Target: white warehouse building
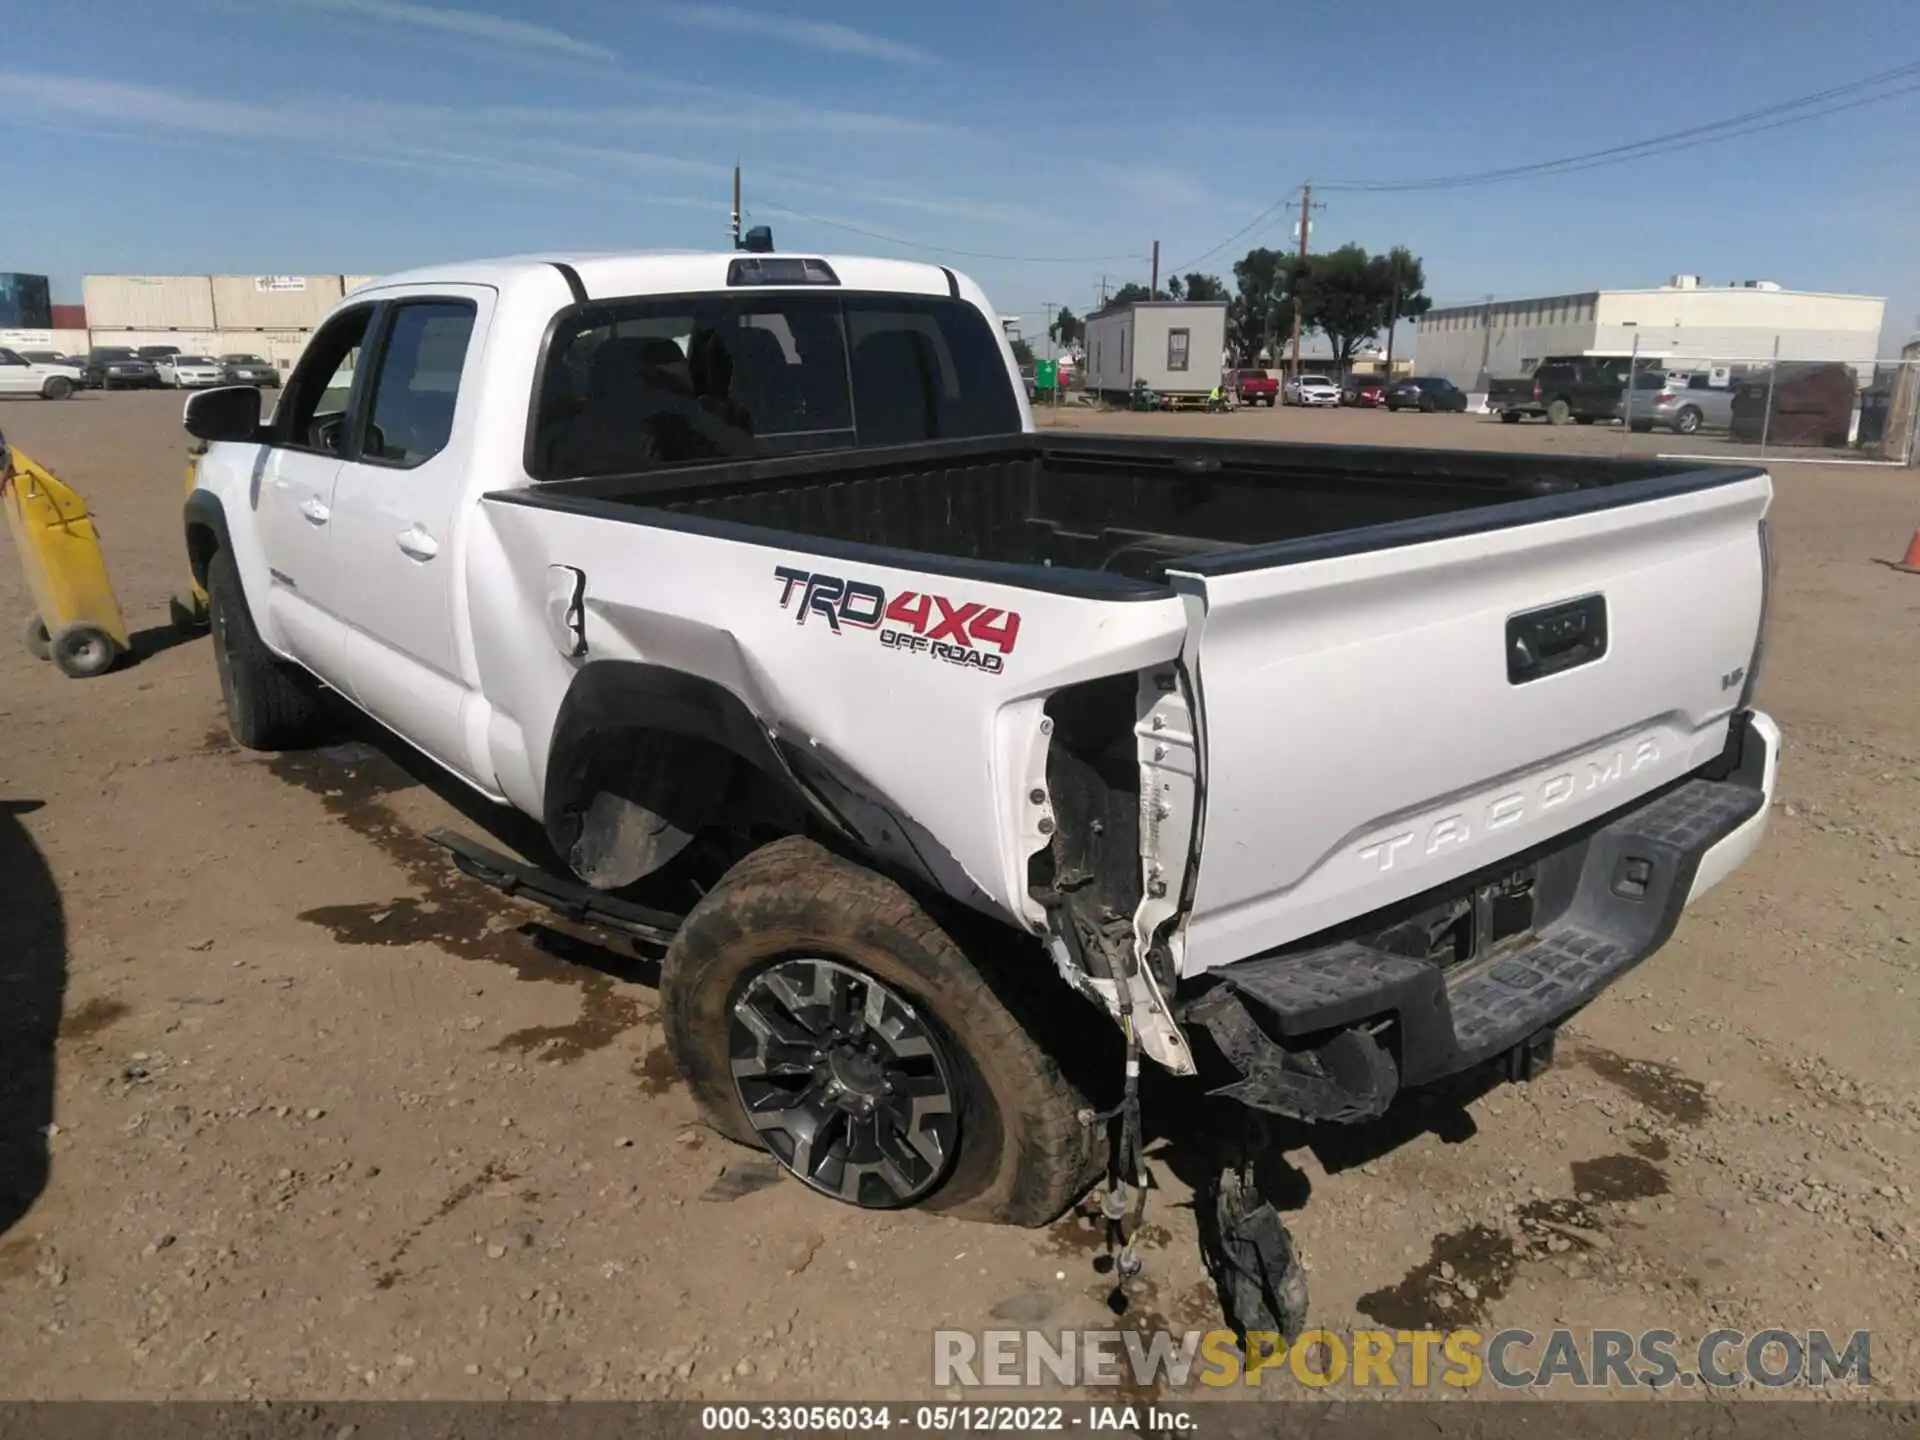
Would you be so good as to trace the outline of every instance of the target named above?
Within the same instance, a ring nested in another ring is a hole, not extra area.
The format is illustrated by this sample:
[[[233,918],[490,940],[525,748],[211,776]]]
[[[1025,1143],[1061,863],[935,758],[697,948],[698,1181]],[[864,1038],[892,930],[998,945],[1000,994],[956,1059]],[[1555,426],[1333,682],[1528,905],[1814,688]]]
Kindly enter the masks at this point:
[[[1467,391],[1485,391],[1489,379],[1525,378],[1546,356],[1641,356],[1656,362],[1707,362],[1736,369],[1765,365],[1773,359],[1847,362],[1864,385],[1871,381],[1884,317],[1885,298],[1789,290],[1764,279],[1710,287],[1693,275],[1675,275],[1667,285],[1650,289],[1593,291],[1434,309],[1419,318],[1416,370],[1445,378]]]
[[[1084,338],[1084,388],[1117,398],[1131,392],[1137,380],[1164,396],[1203,395],[1220,383],[1226,340],[1227,301],[1164,301],[1131,302],[1102,309],[1088,318]]]

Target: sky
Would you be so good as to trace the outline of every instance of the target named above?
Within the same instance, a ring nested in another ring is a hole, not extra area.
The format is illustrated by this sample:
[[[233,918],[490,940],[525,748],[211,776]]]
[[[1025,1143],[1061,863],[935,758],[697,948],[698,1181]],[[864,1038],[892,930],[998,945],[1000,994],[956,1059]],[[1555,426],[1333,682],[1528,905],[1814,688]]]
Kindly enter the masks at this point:
[[[1165,274],[1195,268],[1224,276],[1250,245],[1292,246],[1296,213],[1276,202],[1315,184],[1313,247],[1406,245],[1420,256],[1436,303],[1660,284],[1675,273],[1889,297],[1884,349],[1920,327],[1920,94],[1631,164],[1455,190],[1366,193],[1343,184],[1458,174],[1582,153],[1682,129],[1920,60],[1920,7],[1911,0],[1705,4],[1620,0],[1599,9],[1546,3],[1181,4],[1171,0],[967,0],[963,3],[585,0],[66,0],[11,8],[0,58],[0,182],[8,199],[0,268],[50,274],[57,301],[77,301],[83,273],[382,273],[426,263],[540,250],[726,247],[732,166],[742,166],[748,224],[770,224],[780,249],[934,259],[968,272],[1035,336],[1051,304],[1091,309],[1101,285],[1146,280],[1156,238]]]

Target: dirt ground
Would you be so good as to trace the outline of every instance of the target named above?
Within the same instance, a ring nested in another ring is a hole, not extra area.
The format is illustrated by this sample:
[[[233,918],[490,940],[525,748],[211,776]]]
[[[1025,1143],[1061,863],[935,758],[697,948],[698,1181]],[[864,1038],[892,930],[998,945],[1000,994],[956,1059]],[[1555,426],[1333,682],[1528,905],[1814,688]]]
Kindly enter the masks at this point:
[[[1111,1324],[1090,1223],[1071,1217],[1040,1233],[840,1208],[703,1130],[660,1045],[650,959],[569,934],[454,873],[422,833],[440,823],[478,832],[487,817],[393,741],[362,735],[320,752],[265,759],[227,741],[206,643],[166,632],[166,595],[184,579],[179,514],[185,446],[174,396],[118,394],[0,405],[6,435],[90,497],[137,643],[137,663],[91,683],[66,680],[7,638],[0,657],[0,1393],[14,1397],[894,1397],[931,1393],[931,1329]],[[1531,1085],[1427,1097],[1365,1132],[1283,1134],[1292,1224],[1311,1271],[1313,1318],[1329,1326],[1581,1326],[1872,1330],[1876,1390],[1920,1397],[1920,1024],[1920,579],[1884,568],[1920,520],[1914,472],[1794,464],[1775,471],[1780,583],[1761,699],[1787,732],[1782,801],[1763,855],[1687,916],[1672,944],[1572,1023],[1553,1069]],[[1380,443],[1618,451],[1618,431],[1505,427],[1478,417],[1284,411],[1189,417],[1068,415],[1077,426]],[[1178,1086],[1157,1091],[1148,1263],[1125,1322],[1211,1327],[1219,1314],[1197,1254]],[[12,628],[30,608],[12,555],[0,556],[0,616]]]

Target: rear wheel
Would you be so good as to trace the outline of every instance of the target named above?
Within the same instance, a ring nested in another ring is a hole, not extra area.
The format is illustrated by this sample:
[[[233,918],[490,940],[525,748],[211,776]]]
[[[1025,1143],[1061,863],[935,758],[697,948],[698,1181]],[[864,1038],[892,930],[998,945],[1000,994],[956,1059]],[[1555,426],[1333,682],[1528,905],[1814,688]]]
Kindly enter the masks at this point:
[[[1509,410],[1504,410],[1500,412],[1501,422],[1507,424],[1518,424],[1522,418],[1520,412]]]
[[[1582,415],[1575,417],[1577,423],[1581,425],[1592,425],[1595,421],[1595,417]]]
[[[1635,433],[1650,433],[1654,428],[1652,422],[1642,421],[1633,421],[1629,423],[1631,431]]]
[[[1568,424],[1572,418],[1572,409],[1568,401],[1563,398],[1556,398],[1546,405],[1546,416],[1550,424],[1558,426]]]
[[[266,646],[252,620],[231,553],[223,548],[215,552],[209,567],[207,585],[215,662],[230,731],[237,743],[254,750],[296,748],[310,740],[319,718],[320,698],[317,684],[302,672],[280,661]]]
[[[52,400],[62,400],[68,398],[73,392],[73,383],[65,376],[53,376],[46,381],[41,392],[44,398]]]
[[[1702,412],[1697,407],[1687,406],[1680,411],[1675,420],[1675,428],[1678,433],[1684,435],[1693,435],[1700,430],[1703,418]]]
[[[1056,1218],[1096,1180],[1104,1168],[1105,1144],[1098,1127],[1081,1118],[1087,1102],[949,935],[899,885],[795,836],[771,843],[739,862],[688,916],[664,959],[661,988],[668,1045],[708,1123],[729,1138],[761,1147],[810,1188],[865,1209],[922,1205],[978,1219],[1035,1227]]]

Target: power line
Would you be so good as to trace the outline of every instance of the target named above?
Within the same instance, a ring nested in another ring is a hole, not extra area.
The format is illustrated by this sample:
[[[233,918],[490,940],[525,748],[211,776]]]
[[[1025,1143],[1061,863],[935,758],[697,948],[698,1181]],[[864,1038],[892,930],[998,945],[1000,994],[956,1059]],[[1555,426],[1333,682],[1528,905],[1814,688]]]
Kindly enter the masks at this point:
[[[1637,141],[1547,161],[1455,175],[1388,181],[1338,181],[1322,183],[1322,189],[1369,193],[1379,193],[1456,188],[1549,174],[1567,173],[1664,154],[1821,118],[1832,114],[1892,99],[1920,88],[1920,83],[1868,95],[1860,93],[1920,74],[1920,63],[1912,63],[1838,86],[1736,115]],[[1849,96],[1859,96],[1841,104],[1824,103]]]
[[[1087,256],[1033,256],[974,251],[945,245],[928,244],[890,235],[804,212],[783,204],[767,202],[761,208],[850,233],[900,246],[958,257],[1024,263],[1088,264],[1124,260],[1139,260],[1144,258],[1132,252]]]
[[[1453,175],[1392,181],[1343,181],[1319,183],[1317,189],[1352,193],[1389,193],[1457,188],[1553,174],[1562,174],[1662,155],[1776,129],[1887,101],[1920,89],[1920,84],[1860,94],[1920,74],[1920,61],[1751,111],[1626,144],[1527,165]],[[1296,190],[1287,193],[1230,236],[1174,269],[1180,272],[1223,251],[1291,203]]]

